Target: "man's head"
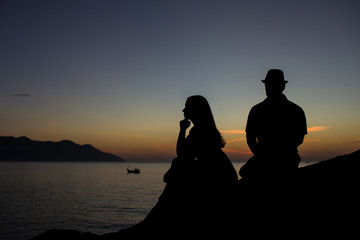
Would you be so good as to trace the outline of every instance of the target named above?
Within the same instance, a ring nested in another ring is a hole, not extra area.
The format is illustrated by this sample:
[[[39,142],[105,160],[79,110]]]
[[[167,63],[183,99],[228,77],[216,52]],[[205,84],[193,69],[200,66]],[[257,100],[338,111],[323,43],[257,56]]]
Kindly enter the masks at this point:
[[[285,80],[283,71],[279,69],[270,69],[267,73],[265,80],[262,80],[262,81],[265,85],[266,94],[268,97],[272,97],[281,95],[285,88],[285,86],[288,81]]]

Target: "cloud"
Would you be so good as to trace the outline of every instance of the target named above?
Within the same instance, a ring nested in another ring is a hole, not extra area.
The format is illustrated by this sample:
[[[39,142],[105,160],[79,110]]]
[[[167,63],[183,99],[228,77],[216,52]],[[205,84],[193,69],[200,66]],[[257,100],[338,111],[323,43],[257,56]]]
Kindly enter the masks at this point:
[[[238,134],[245,134],[245,130],[237,130],[233,129],[231,130],[220,130],[221,133]]]
[[[27,97],[32,95],[28,93],[14,93],[16,94],[12,94],[12,96],[21,97]]]
[[[232,153],[246,155],[251,155],[252,153],[251,151],[247,150],[241,150],[230,148],[224,148],[223,150],[227,153]]]
[[[330,129],[330,127],[328,126],[315,126],[307,128],[307,131],[310,132],[324,131]],[[231,130],[220,130],[221,133],[228,134],[246,134],[245,130],[241,130],[233,129]]]
[[[313,126],[315,127],[310,127],[306,130],[309,132],[313,132],[322,131],[330,129],[330,127],[328,126]]]
[[[319,139],[305,139],[304,142],[306,143],[313,142],[317,142],[321,140]]]
[[[360,137],[356,138],[353,140],[348,143],[356,144],[360,144]]]
[[[328,126],[315,126],[307,128],[308,132],[311,132],[322,131],[330,129],[330,127]],[[245,130],[239,130],[234,129],[230,130],[220,130],[221,133],[236,134],[244,134],[246,133]]]
[[[238,138],[234,139],[228,140],[225,142],[228,144],[235,142],[242,141],[246,139],[244,138]]]

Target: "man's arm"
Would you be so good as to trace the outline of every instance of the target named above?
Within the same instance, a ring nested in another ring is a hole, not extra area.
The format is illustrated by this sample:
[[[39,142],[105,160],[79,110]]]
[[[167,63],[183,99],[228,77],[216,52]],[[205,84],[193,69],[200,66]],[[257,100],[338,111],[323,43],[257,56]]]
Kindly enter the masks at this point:
[[[246,132],[246,135],[247,143],[250,149],[254,155],[257,155],[257,145],[258,147],[257,139],[255,134],[252,134],[248,132]]]
[[[305,114],[301,107],[297,108],[299,109],[296,119],[297,119],[296,129],[297,134],[292,139],[294,146],[298,147],[299,146],[303,143],[305,135],[307,134],[307,124]]]

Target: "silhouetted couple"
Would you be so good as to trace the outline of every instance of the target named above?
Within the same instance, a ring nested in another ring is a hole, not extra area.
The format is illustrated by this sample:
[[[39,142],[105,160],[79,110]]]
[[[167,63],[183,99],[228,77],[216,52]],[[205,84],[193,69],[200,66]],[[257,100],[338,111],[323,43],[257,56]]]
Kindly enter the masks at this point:
[[[297,148],[303,141],[304,136],[307,132],[305,115],[301,108],[288,100],[283,93],[286,82],[282,70],[273,69],[268,71],[266,78],[262,80],[265,85],[267,98],[252,108],[249,114],[246,129],[247,142],[254,156],[240,169],[241,183],[239,183],[236,171],[227,156],[222,150],[225,142],[217,128],[209,104],[203,96],[192,96],[187,99],[183,112],[185,119],[180,121],[180,130],[176,147],[177,157],[172,162],[171,167],[164,176],[165,188],[157,203],[143,222],[138,225],[149,231],[160,232],[165,234],[183,229],[190,233],[203,232],[209,229],[213,231],[217,228],[224,229],[231,226],[230,222],[238,216],[232,215],[240,212],[233,209],[244,196],[239,196],[239,188],[244,185],[256,188],[270,182],[277,185],[281,182],[288,182],[296,173],[300,159]],[[186,131],[193,122],[193,126],[186,137]],[[246,190],[244,194],[250,194]]]

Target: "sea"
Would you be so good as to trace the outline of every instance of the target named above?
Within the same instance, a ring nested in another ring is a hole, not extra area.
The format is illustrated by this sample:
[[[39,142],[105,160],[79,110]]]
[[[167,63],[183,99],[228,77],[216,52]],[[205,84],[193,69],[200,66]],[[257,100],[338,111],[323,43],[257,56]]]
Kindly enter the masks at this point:
[[[0,162],[0,240],[25,240],[30,239],[50,229],[72,229],[100,234],[118,231],[136,224],[144,219],[157,201],[164,187],[163,176],[170,167],[170,163],[90,162]],[[127,173],[127,168],[140,168],[140,174]]]
[[[156,203],[164,187],[163,176],[169,168],[171,163],[167,163],[93,162],[0,162],[0,240],[28,240],[50,229],[70,229],[101,234],[118,231],[136,224],[143,220]],[[141,172],[137,174],[127,173],[127,168],[138,168]],[[234,163],[237,173],[243,163]]]

